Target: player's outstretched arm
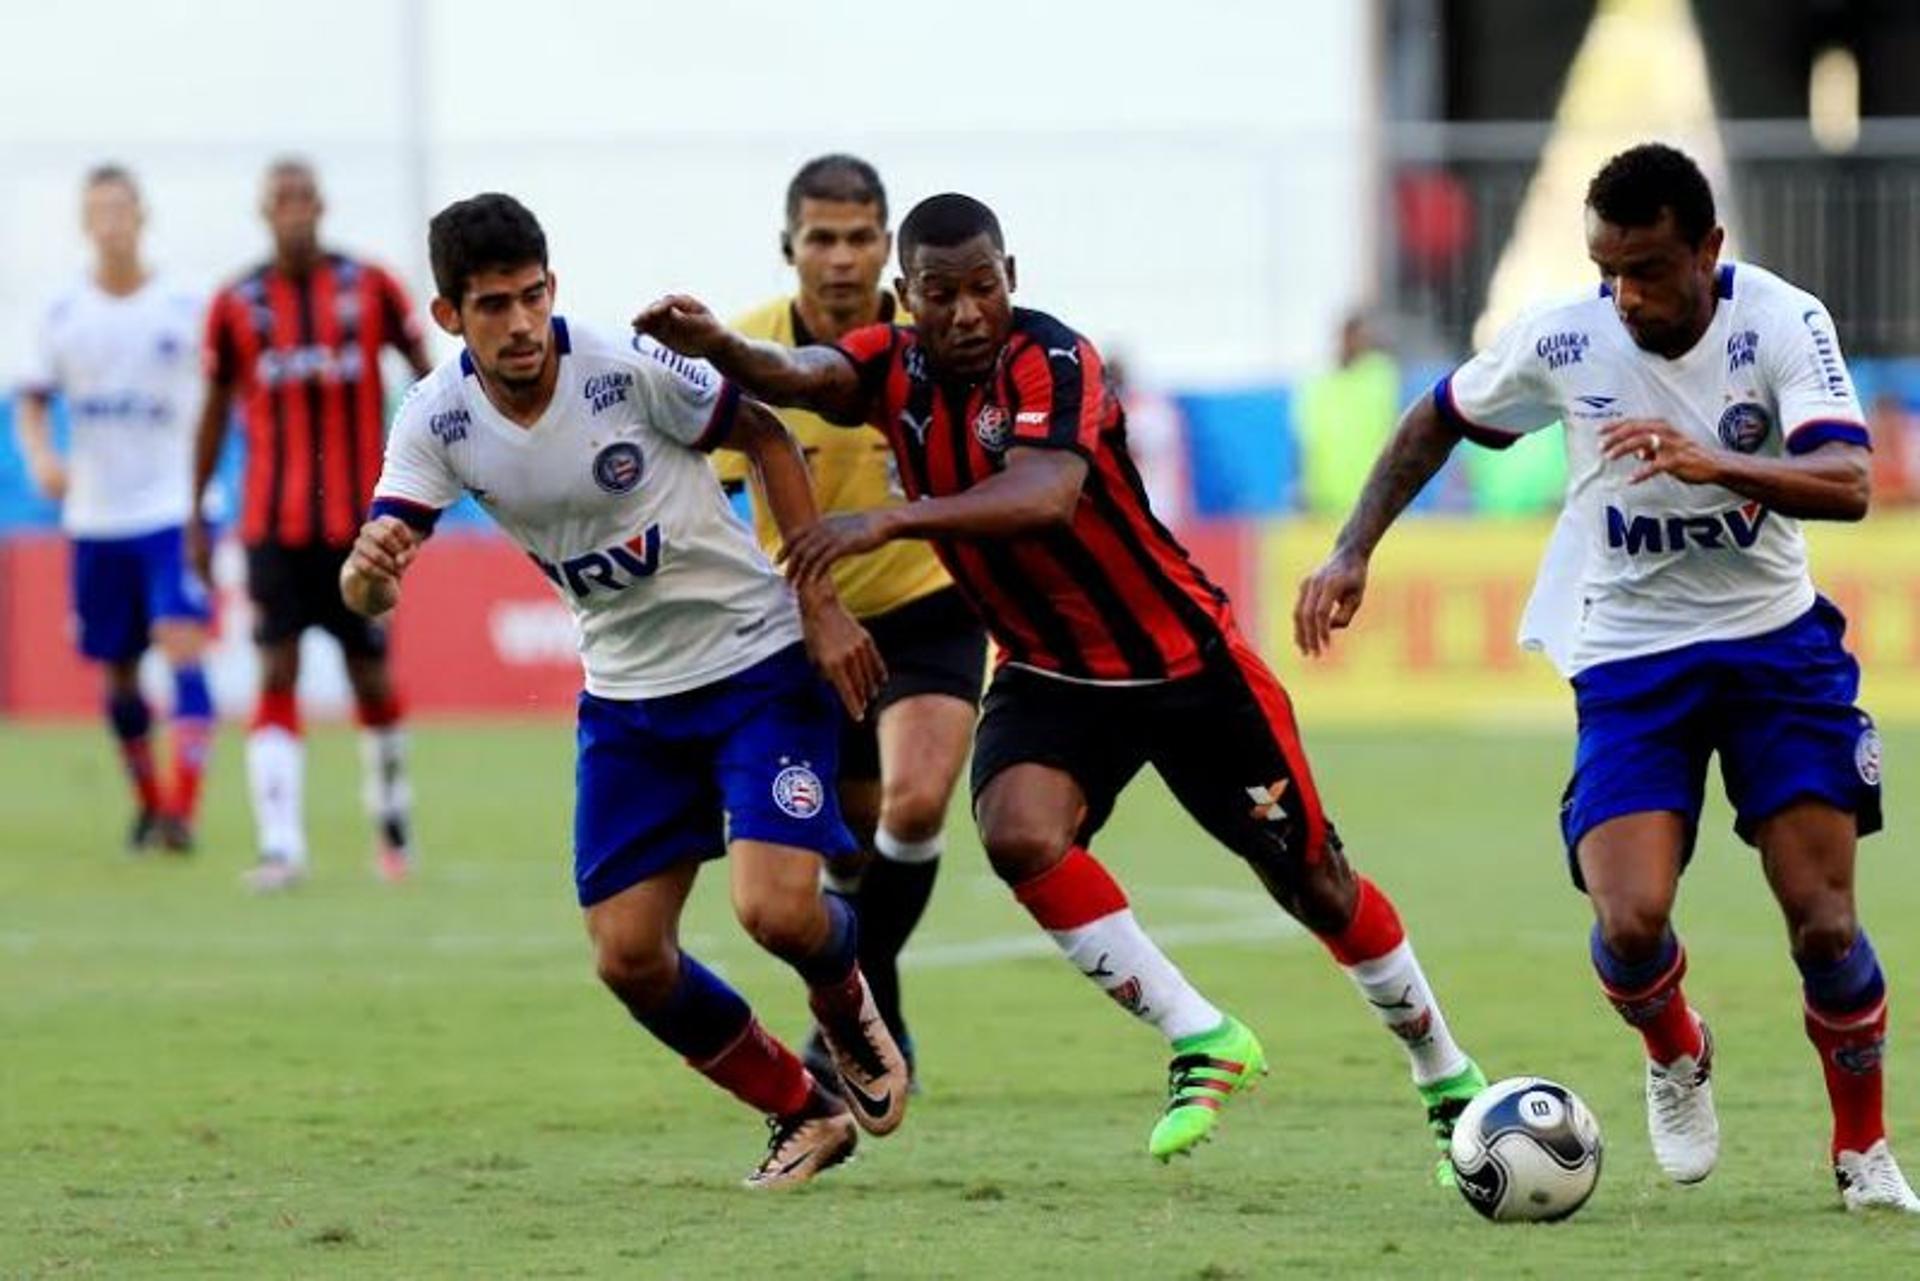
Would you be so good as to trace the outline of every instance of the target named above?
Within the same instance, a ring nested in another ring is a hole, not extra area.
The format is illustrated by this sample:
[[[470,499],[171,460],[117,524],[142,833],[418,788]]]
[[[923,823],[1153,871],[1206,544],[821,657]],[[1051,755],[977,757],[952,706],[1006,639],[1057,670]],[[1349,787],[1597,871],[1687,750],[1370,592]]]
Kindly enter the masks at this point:
[[[378,617],[392,610],[399,602],[401,578],[417,554],[420,539],[414,530],[398,517],[387,515],[374,517],[362,526],[341,572],[340,589],[345,605],[366,617]]]
[[[796,585],[809,655],[856,719],[862,717],[886,678],[885,665],[870,634],[845,609],[830,578],[823,576]],[[821,520],[802,451],[782,422],[764,406],[751,401],[741,401],[722,447],[744,453],[757,473],[769,508],[784,543],[801,536]]]
[[[1072,522],[1089,464],[1077,453],[1064,449],[1015,446],[1007,452],[1005,469],[961,492],[939,498],[923,498],[903,506],[832,515],[786,541],[780,555],[795,583],[807,584],[824,578],[833,563],[901,538],[1006,538],[1064,526]]]
[[[1599,437],[1605,459],[1637,458],[1643,464],[1628,482],[1636,485],[1663,474],[1689,484],[1711,484],[1727,488],[1786,516],[1801,519],[1859,521],[1869,512],[1871,475],[1867,449],[1847,441],[1830,441],[1804,454],[1767,457],[1712,447],[1658,419],[1627,419],[1607,425]]]
[[[15,401],[15,434],[17,443],[35,488],[42,496],[57,502],[64,497],[67,485],[65,464],[54,446],[48,411],[48,397],[43,391],[27,390],[18,395]]]
[[[1369,562],[1374,549],[1401,512],[1441,468],[1460,439],[1442,420],[1433,398],[1429,394],[1411,405],[1372,469],[1361,494],[1326,561],[1300,584],[1294,615],[1295,644],[1304,655],[1319,655],[1330,646],[1333,631],[1348,626],[1359,610],[1365,591]]]
[[[684,295],[668,295],[649,305],[632,320],[634,329],[682,355],[705,359],[748,394],[772,404],[810,409],[840,423],[859,423],[865,417],[865,398],[857,372],[848,358],[833,347],[818,346],[791,348],[775,343],[748,339],[725,325],[701,301]]]

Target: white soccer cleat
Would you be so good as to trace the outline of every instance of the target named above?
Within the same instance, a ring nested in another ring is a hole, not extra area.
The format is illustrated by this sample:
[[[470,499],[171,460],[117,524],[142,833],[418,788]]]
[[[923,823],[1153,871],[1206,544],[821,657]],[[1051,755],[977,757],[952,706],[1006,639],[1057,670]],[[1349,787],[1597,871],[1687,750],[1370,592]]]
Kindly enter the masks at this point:
[[[1920,1200],[1908,1183],[1891,1152],[1886,1139],[1881,1138],[1864,1153],[1843,1151],[1835,1158],[1834,1173],[1845,1207],[1849,1211],[1884,1209],[1920,1214]]]
[[[1691,1184],[1704,1180],[1716,1167],[1720,1136],[1710,1086],[1713,1045],[1704,1021],[1700,1024],[1704,1046],[1698,1058],[1684,1057],[1668,1065],[1647,1062],[1646,1083],[1648,1127],[1656,1161],[1666,1175],[1678,1183]]]
[[[305,865],[288,859],[264,857],[245,874],[245,883],[250,890],[257,894],[272,894],[291,890],[303,882],[307,874]]]

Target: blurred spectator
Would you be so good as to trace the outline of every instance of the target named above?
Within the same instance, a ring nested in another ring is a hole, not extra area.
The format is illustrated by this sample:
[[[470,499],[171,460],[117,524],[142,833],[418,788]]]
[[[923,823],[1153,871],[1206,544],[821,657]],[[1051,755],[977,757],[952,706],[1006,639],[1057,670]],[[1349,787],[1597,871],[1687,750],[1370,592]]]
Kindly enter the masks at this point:
[[[1176,528],[1187,521],[1191,508],[1186,446],[1180,410],[1165,394],[1135,385],[1124,357],[1114,352],[1106,358],[1105,367],[1111,390],[1120,400],[1126,416],[1126,432],[1129,451],[1142,477],[1153,513],[1166,525]]]
[[[1872,462],[1873,502],[1883,505],[1905,505],[1920,501],[1920,413],[1915,413],[1915,404],[1889,392],[1882,392],[1873,399],[1869,413],[1869,424],[1873,443]]]
[[[1314,515],[1342,517],[1351,509],[1374,462],[1393,429],[1401,407],[1400,373],[1396,359],[1381,347],[1363,315],[1355,312],[1343,321],[1338,342],[1338,365],[1335,369],[1301,383],[1295,420],[1302,476],[1301,499],[1303,510]]]

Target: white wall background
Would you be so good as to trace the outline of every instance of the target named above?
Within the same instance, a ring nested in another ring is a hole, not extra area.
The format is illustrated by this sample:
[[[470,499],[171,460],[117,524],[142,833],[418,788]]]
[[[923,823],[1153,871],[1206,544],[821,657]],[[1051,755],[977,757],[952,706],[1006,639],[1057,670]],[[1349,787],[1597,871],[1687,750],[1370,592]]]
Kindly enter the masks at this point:
[[[825,150],[856,150],[880,166],[898,213],[934,190],[965,189],[997,207],[1022,267],[1023,299],[1126,351],[1152,377],[1192,384],[1303,370],[1327,358],[1337,316],[1363,292],[1371,208],[1371,4],[1358,0],[973,0],[962,6],[862,0],[516,0],[0,0],[0,45],[10,56],[0,83],[0,352],[23,352],[44,299],[86,263],[76,221],[78,178],[90,164],[113,157],[134,166],[148,190],[152,257],[187,278],[212,283],[266,252],[254,206],[257,174],[272,154],[295,150],[317,161],[329,201],[328,241],[391,263],[424,290],[424,214],[479,189],[511,190],[546,223],[568,313],[615,324],[658,291],[685,287],[730,310],[784,288],[786,273],[774,250],[784,183],[800,161]]]

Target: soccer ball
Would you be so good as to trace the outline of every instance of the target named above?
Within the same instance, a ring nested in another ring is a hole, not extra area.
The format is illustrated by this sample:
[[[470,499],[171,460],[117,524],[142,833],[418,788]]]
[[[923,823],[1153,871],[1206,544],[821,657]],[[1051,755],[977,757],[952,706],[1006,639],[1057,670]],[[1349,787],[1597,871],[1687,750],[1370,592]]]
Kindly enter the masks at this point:
[[[1474,1098],[1457,1119],[1448,1154],[1463,1196],[1476,1211],[1495,1222],[1554,1221],[1571,1215],[1587,1201],[1597,1184],[1602,1164],[1602,1142],[1598,1123],[1583,1101],[1567,1087],[1536,1077],[1516,1077],[1496,1082]]]

